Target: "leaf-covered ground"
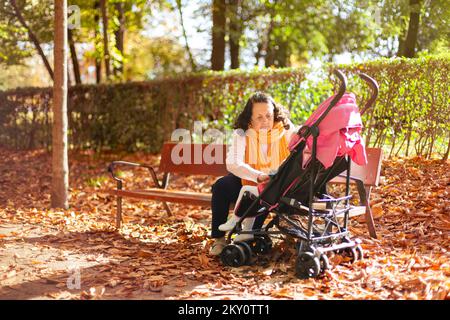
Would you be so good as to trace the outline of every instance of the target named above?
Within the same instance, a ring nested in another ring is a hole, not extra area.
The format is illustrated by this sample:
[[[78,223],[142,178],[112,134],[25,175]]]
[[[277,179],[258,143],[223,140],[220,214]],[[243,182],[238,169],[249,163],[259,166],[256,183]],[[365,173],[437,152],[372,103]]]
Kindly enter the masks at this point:
[[[104,170],[111,159],[122,159],[157,164],[159,157],[142,154],[125,155],[80,153],[70,153],[70,210],[50,210],[51,155],[44,151],[19,152],[0,149],[0,299],[350,299],[449,299],[450,283],[450,163],[436,160],[402,159],[383,161],[382,184],[372,192],[372,201],[379,240],[369,239],[363,216],[351,221],[352,234],[361,238],[364,251],[364,260],[351,265],[338,255],[331,257],[332,269],[319,279],[299,280],[294,277],[294,246],[290,241],[276,240],[271,254],[261,258],[252,265],[234,269],[222,267],[219,260],[207,255],[211,242],[209,238],[210,209],[171,204],[175,216],[169,218],[161,205],[154,202],[124,201],[124,225],[119,231],[114,228],[115,199],[99,191],[115,185]],[[171,188],[209,191],[214,178],[177,176],[172,179]],[[123,177],[133,182],[125,186],[151,186],[151,180],[145,171],[122,172]]]

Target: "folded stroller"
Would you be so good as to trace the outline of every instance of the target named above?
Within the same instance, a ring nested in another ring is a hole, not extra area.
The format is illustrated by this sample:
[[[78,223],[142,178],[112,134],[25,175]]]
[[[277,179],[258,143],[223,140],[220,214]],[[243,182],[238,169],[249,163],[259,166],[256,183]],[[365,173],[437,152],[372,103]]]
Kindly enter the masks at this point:
[[[360,112],[356,104],[354,93],[346,93],[346,76],[336,69],[334,73],[340,81],[340,86],[337,94],[324,101],[299,130],[289,146],[290,154],[260,192],[257,197],[249,193],[245,194],[240,206],[245,211],[227,239],[228,244],[221,253],[221,260],[224,265],[235,267],[250,263],[253,256],[269,252],[273,246],[270,235],[281,234],[295,238],[297,254],[295,269],[297,277],[304,279],[318,276],[330,267],[327,253],[333,252],[348,256],[352,262],[362,258],[363,254],[359,239],[351,239],[348,229],[349,212],[353,207],[350,203],[350,164],[352,160],[361,166],[367,163],[364,145],[360,135],[362,127],[361,115],[374,104],[378,93],[378,86],[375,80],[362,73],[358,74],[372,88],[372,94],[366,103],[364,109]],[[345,194],[337,198],[327,194],[326,183],[337,176],[345,172],[346,181]],[[242,220],[259,215],[267,216],[271,212],[273,218],[261,228],[248,231],[242,231]],[[233,236],[238,234],[254,234],[253,240],[232,242]]]

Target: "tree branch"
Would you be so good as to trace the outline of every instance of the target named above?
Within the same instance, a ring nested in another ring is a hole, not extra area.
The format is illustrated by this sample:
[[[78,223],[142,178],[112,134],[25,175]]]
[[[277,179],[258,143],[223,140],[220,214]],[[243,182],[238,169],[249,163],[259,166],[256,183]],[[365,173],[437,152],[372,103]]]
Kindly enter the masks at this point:
[[[193,70],[193,71],[197,71],[197,66],[193,58],[192,53],[189,46],[187,37],[186,30],[184,24],[182,10],[181,0],[176,0],[177,8],[180,16],[180,20],[182,29],[183,35],[185,42],[186,49],[188,53],[191,66]]]
[[[15,15],[21,24],[27,31],[30,39],[33,43],[42,59],[47,70],[52,80],[54,79],[54,76],[53,71],[40,45],[40,43],[37,37],[33,32],[26,22],[21,12],[17,5],[16,0],[10,0],[10,3],[14,10],[15,14]]]

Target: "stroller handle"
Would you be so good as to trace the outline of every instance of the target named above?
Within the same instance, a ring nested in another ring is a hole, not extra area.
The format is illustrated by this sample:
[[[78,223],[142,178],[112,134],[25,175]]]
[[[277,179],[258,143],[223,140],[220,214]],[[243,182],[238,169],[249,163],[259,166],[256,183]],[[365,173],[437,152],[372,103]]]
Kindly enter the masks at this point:
[[[366,74],[364,73],[358,73],[361,79],[365,81],[369,86],[372,90],[372,94],[368,101],[366,102],[364,107],[360,114],[363,115],[367,110],[373,106],[378,95],[379,91],[379,86],[376,80],[375,80]]]
[[[339,101],[345,93],[347,85],[347,79],[346,77],[340,70],[336,69],[333,72],[338,78],[339,79],[341,83],[340,84],[339,90],[337,96],[340,98],[336,100]]]
[[[340,84],[338,92],[332,100],[327,108],[315,123],[314,126],[318,126],[321,122],[326,116],[329,112],[339,101],[342,98],[346,91],[347,83],[347,78],[340,70],[336,69],[333,72],[337,77],[340,81]]]

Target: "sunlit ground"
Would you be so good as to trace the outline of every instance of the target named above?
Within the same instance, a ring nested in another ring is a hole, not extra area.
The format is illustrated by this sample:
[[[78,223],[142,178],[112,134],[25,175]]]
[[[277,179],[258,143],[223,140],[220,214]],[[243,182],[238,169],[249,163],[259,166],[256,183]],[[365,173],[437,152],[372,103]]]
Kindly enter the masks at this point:
[[[450,257],[449,250],[450,218],[449,208],[450,176],[449,163],[437,160],[403,159],[383,161],[382,184],[372,192],[372,205],[379,239],[370,239],[362,216],[351,221],[351,232],[363,240],[364,260],[351,264],[338,255],[330,257],[332,269],[318,279],[300,280],[294,277],[295,250],[292,242],[277,240],[271,253],[256,260],[252,265],[239,268],[224,268],[218,259],[209,256],[210,209],[171,204],[175,216],[168,217],[162,206],[155,202],[124,201],[124,226],[119,230],[114,229],[115,199],[99,191],[114,187],[113,181],[107,176],[106,166],[113,158],[158,164],[158,156],[135,154],[126,156],[110,155],[101,156],[78,152],[70,154],[70,210],[49,210],[49,197],[51,178],[51,155],[43,150],[17,152],[1,150],[0,180],[3,187],[0,191],[0,299],[7,299],[293,299],[448,299],[450,286]],[[215,178],[178,176],[172,179],[171,188],[208,192]],[[123,177],[131,182],[125,186],[151,186],[151,178],[144,172],[123,173]]]

